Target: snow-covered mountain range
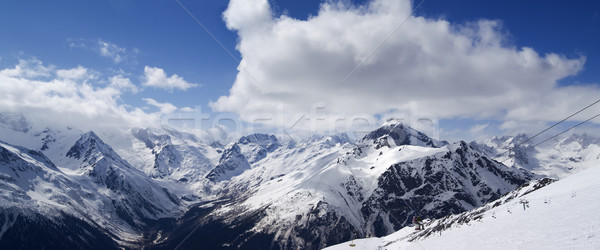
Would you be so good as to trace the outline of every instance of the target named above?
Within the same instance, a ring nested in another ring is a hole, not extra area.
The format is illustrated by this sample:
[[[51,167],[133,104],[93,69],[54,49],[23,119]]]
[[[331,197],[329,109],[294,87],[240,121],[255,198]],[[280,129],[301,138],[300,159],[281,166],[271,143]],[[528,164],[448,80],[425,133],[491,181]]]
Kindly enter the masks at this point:
[[[535,147],[533,141],[527,141],[528,136],[524,134],[520,134],[516,136],[509,136],[495,137],[485,142],[481,143],[472,142],[471,145],[496,160],[508,166],[526,169],[538,174],[549,177],[559,179],[581,171],[592,166],[600,165],[600,137],[596,137],[585,134],[572,134],[568,136],[554,139]]]
[[[302,249],[317,249],[357,238],[388,235],[409,225],[414,215],[436,219],[482,207],[532,180],[547,176],[558,178],[586,169],[600,158],[599,140],[587,135],[576,135],[556,141],[542,151],[524,144],[515,149],[510,148],[520,141],[519,136],[495,138],[485,143],[447,142],[435,140],[401,123],[390,121],[355,142],[345,135],[315,137],[302,141],[282,141],[274,135],[254,134],[244,136],[226,145],[201,139],[195,135],[170,128],[138,128],[129,130],[81,131],[76,128],[50,128],[35,126],[20,114],[2,113],[0,117],[0,190],[0,245],[23,248],[45,245],[18,232],[34,227],[38,239],[61,238],[63,243],[49,247],[98,248],[109,249],[119,247],[157,249],[187,248]],[[501,151],[509,148],[513,150],[503,158],[494,159]]]

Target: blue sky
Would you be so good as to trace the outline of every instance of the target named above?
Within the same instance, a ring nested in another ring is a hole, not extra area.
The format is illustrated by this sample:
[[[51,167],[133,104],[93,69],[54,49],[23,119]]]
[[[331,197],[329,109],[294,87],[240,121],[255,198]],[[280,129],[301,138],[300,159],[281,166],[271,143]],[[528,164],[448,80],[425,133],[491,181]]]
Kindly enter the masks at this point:
[[[176,73],[191,82],[201,83],[204,87],[184,92],[164,93],[164,91],[145,90],[145,96],[185,106],[205,105],[209,99],[226,93],[235,77],[237,63],[228,56],[194,21],[175,1],[25,1],[2,1],[0,11],[2,29],[8,34],[0,38],[2,65],[7,66],[13,64],[21,57],[34,56],[44,62],[66,68],[80,65],[104,72],[121,69],[134,74],[142,72],[144,65],[160,67],[171,74]],[[195,4],[190,0],[189,6],[213,33],[235,53],[236,34],[227,30],[221,18],[221,13],[228,5],[223,1],[205,1]],[[98,40],[107,41],[130,51],[136,48],[140,51],[133,60],[116,64],[109,58],[101,57],[93,50],[68,46],[73,41],[77,42],[82,39],[91,45]],[[134,105],[143,103],[141,97],[132,97],[124,100]]]
[[[68,69],[82,66],[97,73],[96,79],[105,79],[118,74],[127,78],[139,88],[138,92],[122,92],[116,99],[120,105],[143,108],[149,113],[159,109],[148,104],[147,97],[162,103],[170,103],[179,108],[201,105],[206,112],[221,96],[227,96],[238,76],[238,60],[246,56],[235,48],[238,42],[249,40],[239,36],[238,29],[228,29],[222,13],[228,8],[228,1],[180,1],[233,55],[233,59],[176,1],[19,1],[9,0],[0,2],[0,28],[4,33],[0,38],[0,69],[13,68],[22,59],[28,60],[34,58],[46,65],[53,65],[58,69]],[[518,49],[529,46],[542,57],[547,53],[555,53],[570,59],[585,57],[585,64],[575,73],[566,74],[558,79],[560,86],[579,85],[598,86],[600,81],[600,48],[600,4],[596,1],[426,1],[416,11],[415,15],[433,20],[444,20],[457,27],[485,19],[499,21],[503,47]],[[482,124],[491,124],[494,133],[503,131],[499,128],[509,119],[498,115],[482,116],[459,113],[440,118],[440,124],[445,131],[462,130],[463,132]],[[269,4],[272,16],[278,17],[284,15],[301,20],[319,15],[319,7],[324,1],[270,0]],[[167,76],[177,75],[189,83],[200,85],[186,90],[177,89],[169,90],[142,85],[145,66],[163,69]],[[553,121],[555,117],[537,119],[531,123],[537,126]],[[219,112],[245,113],[243,109],[230,106]],[[100,48],[103,42],[115,53],[102,55]],[[369,3],[369,1],[345,1],[356,6]],[[381,111],[365,111],[379,115]],[[510,110],[502,110],[498,113],[510,113]],[[595,101],[582,100],[581,104]],[[572,108],[584,105],[572,104]]]

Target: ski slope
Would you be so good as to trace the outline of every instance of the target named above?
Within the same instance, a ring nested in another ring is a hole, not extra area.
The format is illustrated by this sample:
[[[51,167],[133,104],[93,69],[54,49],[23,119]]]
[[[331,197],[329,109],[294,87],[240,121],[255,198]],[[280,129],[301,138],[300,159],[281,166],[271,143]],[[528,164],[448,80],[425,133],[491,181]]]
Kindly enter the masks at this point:
[[[407,227],[393,234],[380,238],[359,239],[326,248],[331,250],[350,249],[600,249],[600,214],[598,210],[600,206],[600,166],[596,165],[581,172],[568,177],[535,191],[485,211],[480,218],[464,223],[455,223],[445,230],[426,237],[419,237],[412,227]],[[440,220],[429,222],[426,228],[438,225]],[[528,201],[530,205],[524,209],[521,200]]]

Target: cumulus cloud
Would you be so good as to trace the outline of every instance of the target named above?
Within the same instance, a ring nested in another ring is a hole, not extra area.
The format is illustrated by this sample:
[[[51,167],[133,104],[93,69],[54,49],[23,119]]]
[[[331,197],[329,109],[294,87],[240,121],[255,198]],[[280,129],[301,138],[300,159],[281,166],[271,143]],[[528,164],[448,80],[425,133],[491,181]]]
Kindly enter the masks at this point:
[[[160,124],[160,112],[147,113],[138,108],[132,108],[120,102],[120,97],[123,88],[131,88],[129,81],[119,76],[110,78],[110,84],[97,84],[106,80],[90,78],[90,70],[81,66],[70,69],[54,69],[50,66],[46,66],[40,61],[36,59],[22,60],[14,68],[0,69],[0,111],[16,112],[25,114],[27,118],[38,122],[44,126],[74,126],[84,129],[95,129],[145,127]]]
[[[279,113],[323,115],[323,120],[333,123],[338,119],[360,114],[373,118],[409,109],[417,105],[419,113],[440,119],[461,117],[517,121],[543,121],[558,120],[595,100],[600,94],[598,85],[558,86],[559,80],[582,71],[585,57],[570,58],[554,53],[540,55],[531,47],[514,47],[507,43],[501,21],[493,20],[479,20],[465,24],[454,24],[442,19],[434,19],[417,16],[408,17],[412,8],[410,0],[374,0],[363,6],[353,6],[344,1],[323,3],[317,15],[305,20],[298,20],[285,16],[273,17],[268,0],[231,0],[223,16],[229,29],[237,31],[239,38],[237,48],[242,56],[237,77],[228,94],[210,104],[215,111],[238,113],[245,121],[255,121],[257,116],[275,116]],[[298,124],[297,118],[283,119],[261,119],[263,124],[288,126]],[[314,113],[315,105],[322,107]]]
[[[88,78],[95,78],[95,74],[91,73],[87,68],[80,66],[78,66],[78,67],[70,69],[60,69],[56,71],[56,75],[60,78],[67,79],[78,80]]]
[[[169,114],[177,110],[177,107],[172,104],[167,102],[163,103],[161,103],[151,98],[144,98],[143,100],[148,104],[158,108],[162,114]]]
[[[111,87],[124,91],[128,91],[133,93],[137,93],[139,91],[136,85],[132,83],[130,79],[120,75],[116,75],[118,76],[113,76],[109,78],[110,86]]]
[[[195,83],[190,83],[186,81],[181,77],[175,74],[168,76],[162,68],[145,66],[144,69],[144,80],[143,85],[146,86],[164,89],[169,91],[173,91],[174,89],[185,90],[199,86]]]
[[[13,68],[8,68],[0,70],[0,75],[11,77],[22,77],[31,78],[50,77],[53,70],[55,66],[49,65],[51,66],[45,66],[39,59],[33,58],[28,60],[24,59],[19,59],[19,63]]]

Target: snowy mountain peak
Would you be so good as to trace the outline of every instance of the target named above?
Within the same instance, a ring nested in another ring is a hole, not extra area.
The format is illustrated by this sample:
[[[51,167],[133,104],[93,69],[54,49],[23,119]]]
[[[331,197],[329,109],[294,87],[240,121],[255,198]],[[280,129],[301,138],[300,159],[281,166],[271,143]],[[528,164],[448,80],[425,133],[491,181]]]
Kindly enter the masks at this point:
[[[233,144],[223,152],[218,165],[207,174],[206,178],[212,181],[219,181],[228,180],[235,176],[242,174],[244,170],[250,169],[250,165],[247,159],[242,153],[240,148],[237,144]]]
[[[69,150],[66,155],[67,157],[77,159],[91,164],[98,160],[102,157],[107,157],[115,161],[120,162],[129,168],[129,164],[124,161],[114,150],[97,136],[93,131],[89,131],[89,132],[82,134],[80,138]]]
[[[241,153],[247,160],[251,164],[259,161],[266,157],[268,153],[272,152],[280,146],[280,144],[277,139],[274,135],[262,134],[257,133],[246,136],[241,137],[238,141],[233,144],[239,147]]]
[[[390,121],[388,121],[381,127],[364,136],[360,141],[364,143],[372,143],[376,148],[397,146],[404,145],[411,145],[429,147],[440,147],[445,145],[447,143],[434,140],[423,133],[416,130],[402,123]]]
[[[507,136],[507,135],[499,137],[494,136],[493,138],[489,140],[488,145],[492,145],[496,147],[507,149],[512,148],[524,142],[529,139],[527,135],[522,133],[514,136]],[[524,144],[520,147],[525,147],[529,146],[528,144]]]

